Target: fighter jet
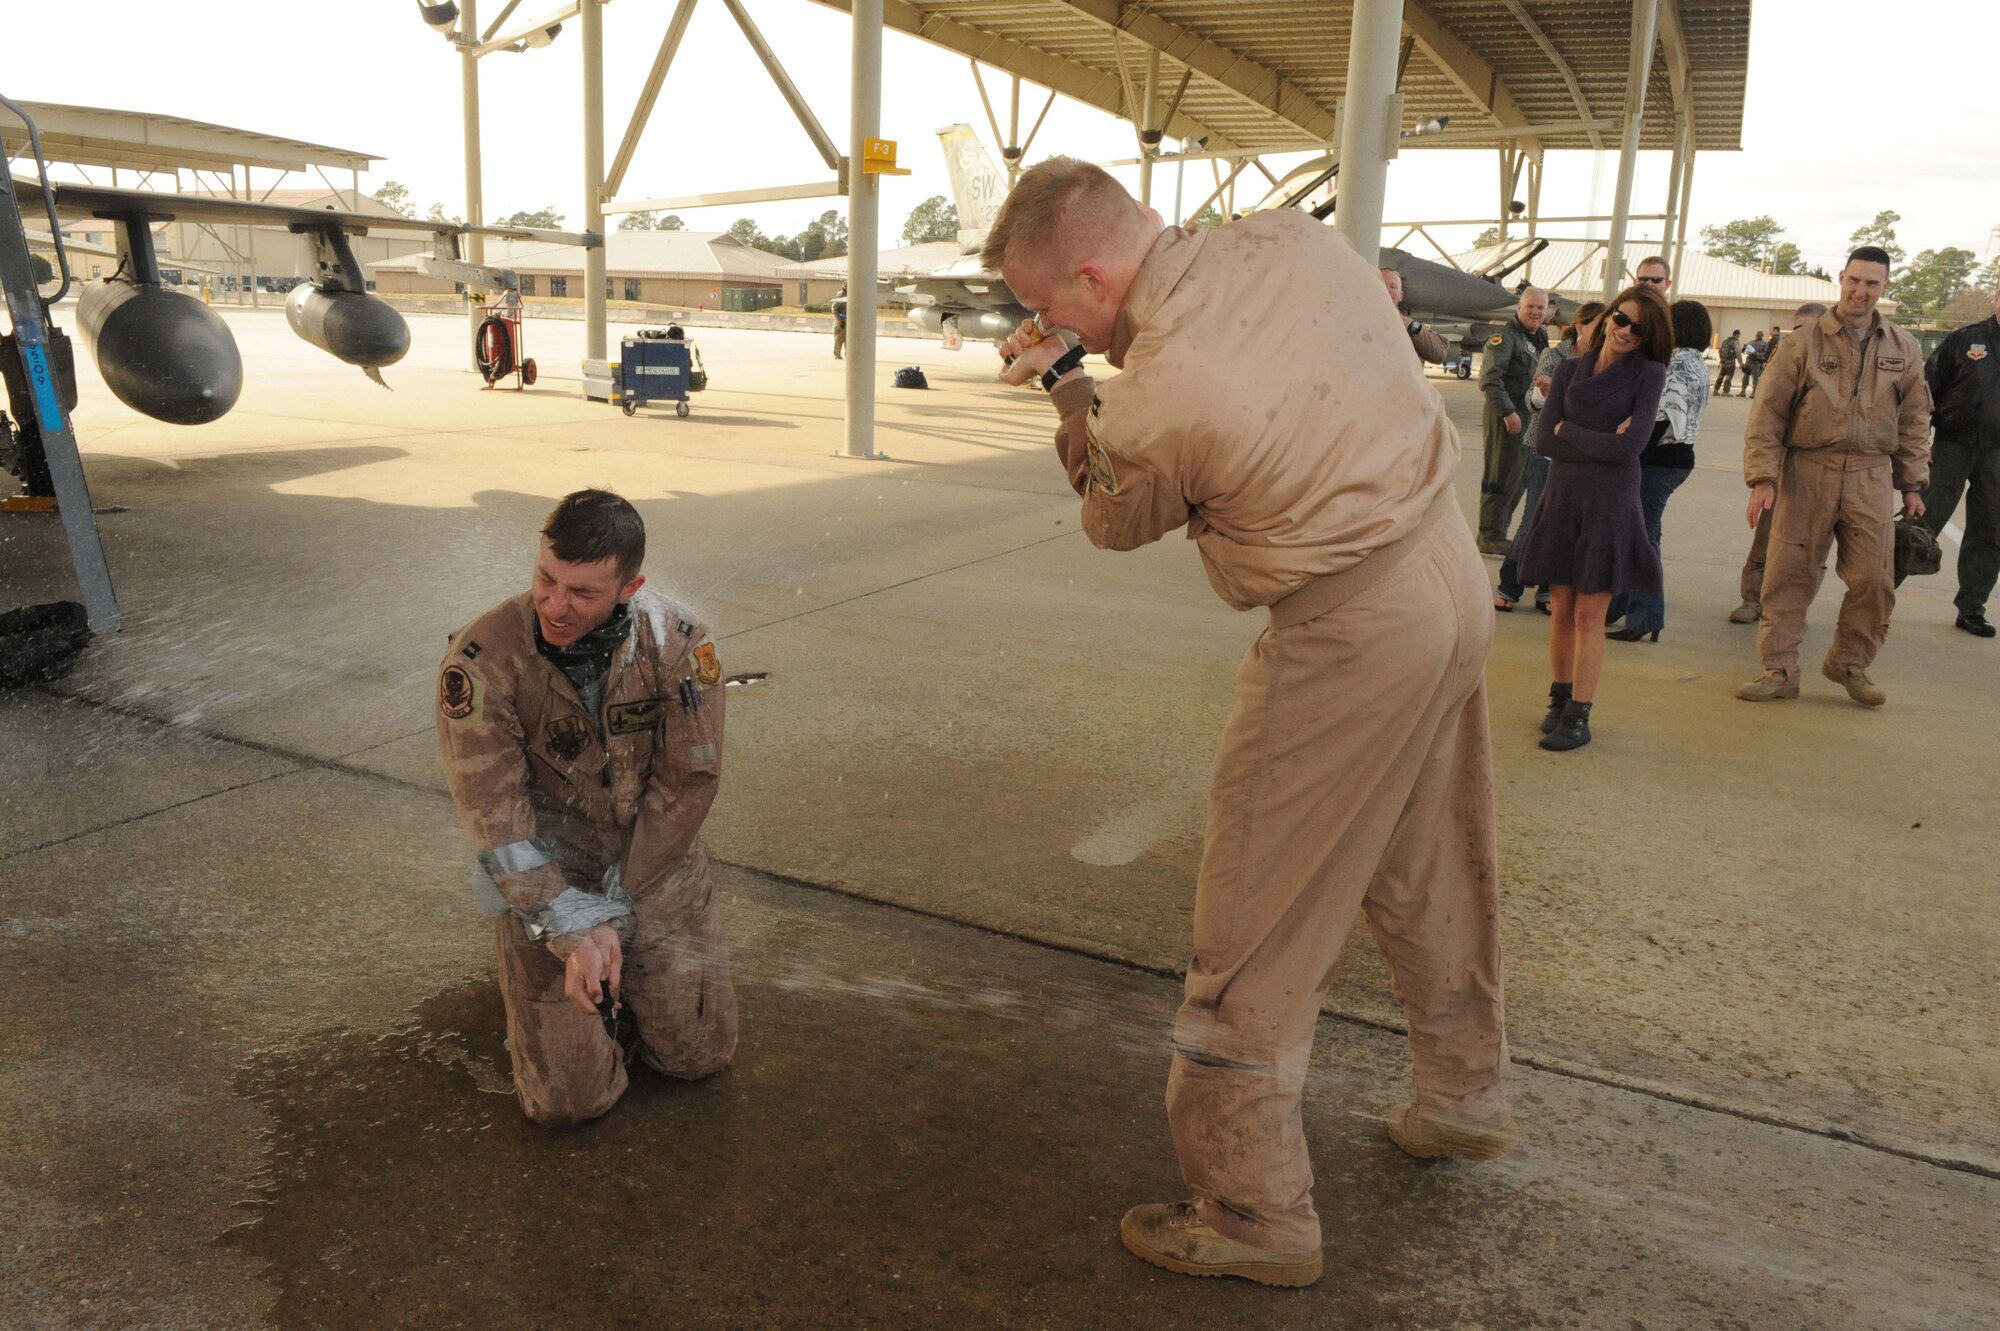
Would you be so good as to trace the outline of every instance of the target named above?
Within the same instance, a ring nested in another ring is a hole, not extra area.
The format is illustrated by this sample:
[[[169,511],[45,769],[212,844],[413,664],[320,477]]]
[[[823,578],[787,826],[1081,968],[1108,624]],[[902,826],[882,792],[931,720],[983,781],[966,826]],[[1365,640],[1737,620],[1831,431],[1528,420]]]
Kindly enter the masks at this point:
[[[1005,178],[971,126],[960,123],[938,130],[960,222],[958,240],[963,258],[916,277],[886,279],[893,289],[917,302],[906,316],[913,325],[941,336],[947,347],[956,348],[965,337],[1002,341],[1033,313],[1021,306],[999,274],[987,272],[977,257],[1006,194]],[[1462,379],[1471,373],[1471,356],[1509,316],[1518,296],[1500,281],[1525,264],[1546,242],[1506,253],[1490,272],[1471,273],[1390,247],[1380,250],[1380,265],[1395,268],[1403,275],[1406,298],[1414,316],[1434,325],[1443,337],[1462,348],[1454,368]],[[1298,207],[1323,221],[1332,214],[1338,167],[1331,155],[1307,162],[1289,173],[1255,208]]]
[[[958,240],[962,258],[914,278],[889,279],[894,290],[916,301],[906,317],[917,327],[941,336],[948,348],[957,349],[965,336],[1001,342],[1034,313],[1020,305],[1000,275],[986,271],[978,256],[1007,193],[1006,179],[970,125],[959,123],[939,130],[959,223]]]

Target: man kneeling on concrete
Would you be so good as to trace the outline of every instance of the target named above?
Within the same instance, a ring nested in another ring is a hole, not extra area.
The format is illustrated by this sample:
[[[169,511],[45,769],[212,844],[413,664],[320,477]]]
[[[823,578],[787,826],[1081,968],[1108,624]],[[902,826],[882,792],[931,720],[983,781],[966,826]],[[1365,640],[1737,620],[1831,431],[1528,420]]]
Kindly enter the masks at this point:
[[[500,977],[515,1083],[528,1117],[551,1127],[581,1123],[607,1112],[627,1088],[625,1061],[605,1019],[617,1006],[636,1027],[637,1053],[656,1071],[678,1078],[705,1078],[729,1064],[737,1038],[736,1005],[701,826],[714,799],[720,774],[724,692],[717,653],[692,611],[643,586],[644,524],[629,502],[604,490],[583,490],[565,497],[546,520],[529,592],[510,598],[451,636],[438,683],[438,732],[453,797],[477,851],[473,891],[496,921]]]
[[[1135,1255],[1177,1272],[1304,1286],[1320,1276],[1323,1256],[1300,1105],[1322,998],[1356,915],[1365,916],[1388,963],[1410,1027],[1416,1094],[1388,1115],[1388,1133],[1411,1155],[1489,1158],[1510,1150],[1519,1135],[1507,1111],[1491,757],[1483,670],[1493,631],[1485,573],[1451,487],[1460,441],[1366,261],[1335,231],[1292,209],[1272,209],[1217,228],[1168,228],[1097,166],[1056,157],[1022,174],[990,231],[983,258],[1039,318],[1003,346],[1014,382],[1039,374],[1061,418],[1055,441],[1094,545],[1127,551],[1187,526],[1217,593],[1234,608],[1267,607],[1271,621],[1242,664],[1216,764],[1194,906],[1194,951],[1174,1032],[1167,1113],[1191,1201],[1134,1207],[1120,1231]],[[1122,373],[1097,381],[1077,367],[1084,349],[1105,352]],[[1036,335],[1042,326],[1073,331],[1081,348]]]

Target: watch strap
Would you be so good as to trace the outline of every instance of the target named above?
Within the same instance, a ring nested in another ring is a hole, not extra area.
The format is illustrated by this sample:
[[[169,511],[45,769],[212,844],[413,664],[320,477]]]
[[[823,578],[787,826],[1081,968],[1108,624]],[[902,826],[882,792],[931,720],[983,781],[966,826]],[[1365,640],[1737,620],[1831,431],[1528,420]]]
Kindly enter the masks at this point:
[[[1053,390],[1058,381],[1066,374],[1080,365],[1086,354],[1084,347],[1080,344],[1070,348],[1052,364],[1048,371],[1043,374],[1041,382],[1045,391]]]

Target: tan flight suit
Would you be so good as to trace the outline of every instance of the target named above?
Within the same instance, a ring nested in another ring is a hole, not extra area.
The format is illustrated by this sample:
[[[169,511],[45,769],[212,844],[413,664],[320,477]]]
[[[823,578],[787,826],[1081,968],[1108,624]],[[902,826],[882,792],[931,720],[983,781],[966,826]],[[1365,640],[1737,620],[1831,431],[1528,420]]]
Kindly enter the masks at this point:
[[[1828,550],[1837,544],[1836,571],[1847,587],[1827,663],[1837,670],[1869,667],[1885,640],[1894,603],[1894,524],[1901,492],[1920,490],[1928,483],[1930,399],[1918,339],[1875,314],[1860,343],[1831,311],[1784,340],[1767,366],[1745,440],[1746,484],[1774,483],[1777,491],[1763,583],[1758,651],[1766,670],[1796,675],[1807,610],[1822,584]]]
[[[1409,1024],[1418,1102],[1476,1122],[1503,1114],[1505,1066],[1491,761],[1482,673],[1493,625],[1484,570],[1451,488],[1459,440],[1372,268],[1333,230],[1287,209],[1164,232],[1136,277],[1118,317],[1108,358],[1124,372],[1099,384],[1085,376],[1057,386],[1058,449],[1083,502],[1083,528],[1098,547],[1130,550],[1186,524],[1216,592],[1234,608],[1269,607],[1270,624],[1243,661],[1215,769],[1194,912],[1194,952],[1175,1029],[1167,1105],[1178,1154],[1202,1219],[1229,1238],[1292,1252],[1320,1244],[1300,1102],[1321,1000],[1356,914],[1365,915],[1388,962]]]
[[[1404,322],[1413,348],[1421,362],[1442,365],[1449,354],[1449,348],[1443,337],[1428,325],[1409,318]]]
[[[473,889],[496,920],[502,990],[516,1086],[528,1117],[551,1126],[582,1122],[608,1111],[628,1084],[619,1051],[597,1017],[578,1011],[564,995],[564,960],[593,924],[609,916],[623,938],[622,1001],[637,1024],[642,1058],[659,1073],[682,1078],[704,1077],[728,1065],[737,1039],[736,1005],[701,826],[715,796],[720,774],[725,692],[715,651],[691,611],[644,587],[628,603],[634,627],[613,656],[600,715],[589,715],[569,679],[537,650],[531,595],[511,598],[452,635],[440,670],[438,734],[453,798],[478,853]]]

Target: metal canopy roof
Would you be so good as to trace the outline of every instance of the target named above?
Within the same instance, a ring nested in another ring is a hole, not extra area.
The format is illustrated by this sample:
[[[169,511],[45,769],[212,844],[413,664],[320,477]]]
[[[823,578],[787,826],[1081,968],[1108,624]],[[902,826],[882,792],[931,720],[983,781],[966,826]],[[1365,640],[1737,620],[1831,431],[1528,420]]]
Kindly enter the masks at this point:
[[[1162,52],[1157,97],[1169,103],[1186,69],[1192,72],[1177,114],[1162,127],[1171,138],[1209,138],[1210,151],[1270,152],[1327,148],[1335,132],[1335,108],[1345,85],[1353,0],[885,0],[885,24],[1138,123],[1149,51]],[[1616,148],[1616,128],[1584,130],[1578,124],[1619,118],[1628,76],[1632,6],[1628,0],[1405,0],[1402,81],[1405,125],[1448,115],[1450,135],[1435,146],[1470,147],[1460,130],[1568,125],[1560,132],[1520,133],[1549,149]],[[1698,151],[1739,149],[1749,43],[1751,0],[1664,0],[1641,147],[1671,150],[1677,112],[1691,109]],[[849,0],[816,0],[844,12]],[[1406,146],[1430,146],[1419,136]]]
[[[190,169],[224,171],[236,165],[294,171],[320,167],[367,171],[378,156],[172,116],[122,110],[21,101],[20,105],[34,118],[45,155],[51,160],[77,165],[150,170]],[[0,106],[0,137],[11,155],[26,151],[26,132],[14,115]]]

